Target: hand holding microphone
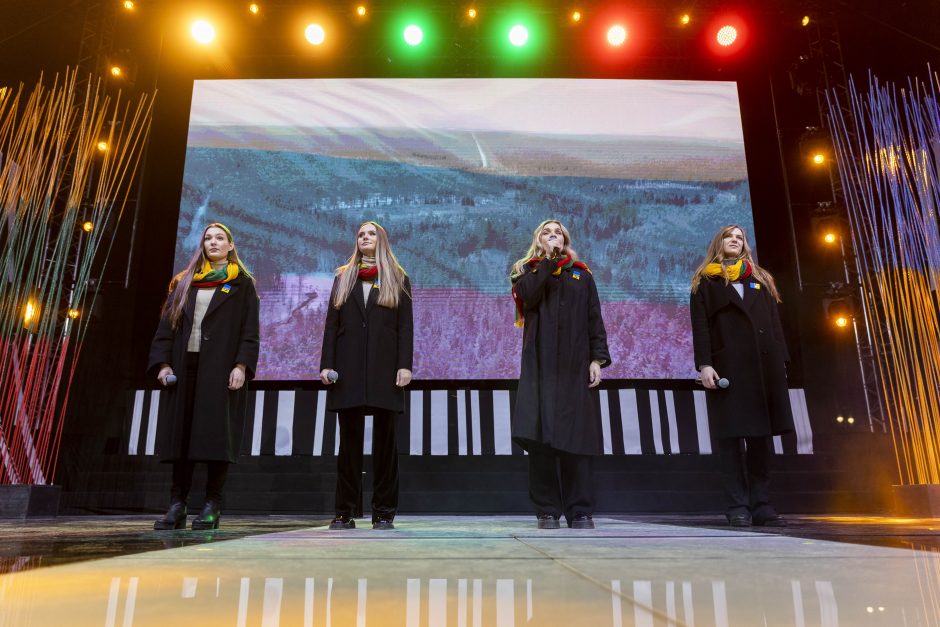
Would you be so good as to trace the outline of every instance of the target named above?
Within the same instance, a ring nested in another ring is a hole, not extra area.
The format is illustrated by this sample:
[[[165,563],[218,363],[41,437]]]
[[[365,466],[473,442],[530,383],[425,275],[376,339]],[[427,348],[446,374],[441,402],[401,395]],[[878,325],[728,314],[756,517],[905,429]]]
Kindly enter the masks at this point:
[[[329,385],[335,383],[339,378],[339,374],[337,371],[330,369],[323,369],[320,373],[320,378],[321,382],[325,385]]]
[[[697,381],[707,389],[726,389],[731,386],[729,379],[722,377],[721,378],[712,366],[705,366],[701,368],[700,377]]]
[[[562,246],[557,235],[551,234],[548,239],[548,253],[549,257],[553,258],[557,256],[560,251]]]
[[[157,375],[157,379],[163,386],[168,387],[175,385],[177,381],[177,378],[173,371],[172,367],[165,363],[161,368]]]

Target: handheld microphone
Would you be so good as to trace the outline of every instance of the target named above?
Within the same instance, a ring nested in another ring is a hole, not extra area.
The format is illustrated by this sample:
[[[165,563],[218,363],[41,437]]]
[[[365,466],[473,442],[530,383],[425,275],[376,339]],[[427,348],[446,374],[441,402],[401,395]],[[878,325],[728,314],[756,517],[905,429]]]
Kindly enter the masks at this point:
[[[726,389],[730,387],[730,383],[729,379],[722,377],[717,382],[717,387],[721,389]],[[700,385],[703,385],[701,378],[696,378],[695,382]]]
[[[328,380],[334,383],[339,380],[339,373],[334,370],[330,370],[327,375]]]
[[[177,383],[177,379],[176,375],[172,374],[168,374],[164,379],[164,386],[169,387],[174,385]]]

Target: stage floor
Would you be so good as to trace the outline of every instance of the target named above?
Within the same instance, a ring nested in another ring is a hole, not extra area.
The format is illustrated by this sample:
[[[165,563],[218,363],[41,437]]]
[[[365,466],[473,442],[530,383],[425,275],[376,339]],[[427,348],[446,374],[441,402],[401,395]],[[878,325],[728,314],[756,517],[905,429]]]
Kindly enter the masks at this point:
[[[327,520],[304,517],[223,517],[223,528],[215,532],[155,532],[148,529],[154,517],[77,517],[52,521],[0,522],[0,625],[330,625],[383,626],[652,625],[940,625],[940,520],[793,516],[790,527],[777,530],[731,530],[716,516],[598,516],[596,531],[538,530],[529,516],[402,516],[393,531],[372,531],[366,518],[361,529],[339,532],[326,530]]]

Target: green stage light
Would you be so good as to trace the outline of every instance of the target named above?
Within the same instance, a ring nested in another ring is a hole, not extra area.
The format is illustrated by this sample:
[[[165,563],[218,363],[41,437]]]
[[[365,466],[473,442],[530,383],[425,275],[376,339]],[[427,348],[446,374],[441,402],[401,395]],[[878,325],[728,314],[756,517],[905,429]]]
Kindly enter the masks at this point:
[[[404,42],[410,46],[416,46],[422,43],[424,36],[422,28],[415,24],[409,24],[403,31]]]
[[[529,41],[529,32],[527,27],[521,24],[515,24],[510,29],[508,35],[509,40],[512,45],[518,47],[524,46]]]

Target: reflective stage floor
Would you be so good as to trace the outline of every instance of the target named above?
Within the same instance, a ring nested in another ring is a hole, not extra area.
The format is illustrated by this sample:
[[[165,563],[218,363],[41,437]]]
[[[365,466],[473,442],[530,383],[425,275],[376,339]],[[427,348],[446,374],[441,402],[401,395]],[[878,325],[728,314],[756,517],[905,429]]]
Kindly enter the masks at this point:
[[[634,626],[789,625],[904,626],[940,624],[940,521],[849,517],[790,517],[791,526],[777,530],[731,530],[715,516],[598,516],[596,531],[536,530],[532,516],[402,516],[393,531],[372,531],[365,519],[360,529],[339,532],[326,530],[327,519],[303,517],[222,517],[223,528],[215,532],[149,531],[153,517],[86,517],[34,522],[0,521],[0,625],[183,625],[452,626],[456,627],[546,625]]]

